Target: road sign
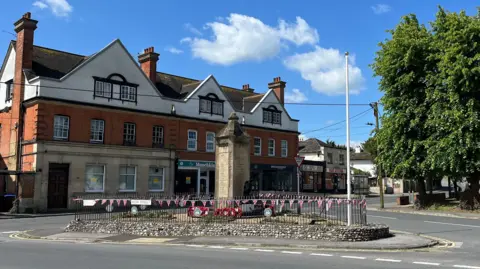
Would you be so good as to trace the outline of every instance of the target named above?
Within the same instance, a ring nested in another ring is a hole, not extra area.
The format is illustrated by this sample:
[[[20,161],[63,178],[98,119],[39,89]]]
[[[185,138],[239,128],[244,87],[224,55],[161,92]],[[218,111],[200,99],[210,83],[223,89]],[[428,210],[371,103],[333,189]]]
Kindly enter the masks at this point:
[[[296,162],[298,167],[300,167],[304,160],[304,157],[298,156],[296,156],[295,159]]]

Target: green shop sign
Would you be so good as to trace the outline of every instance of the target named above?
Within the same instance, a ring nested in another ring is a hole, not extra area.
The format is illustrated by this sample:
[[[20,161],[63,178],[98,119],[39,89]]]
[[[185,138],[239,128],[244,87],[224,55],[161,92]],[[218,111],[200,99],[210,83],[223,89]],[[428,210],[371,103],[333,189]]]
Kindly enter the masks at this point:
[[[211,161],[195,161],[183,160],[179,160],[178,166],[181,167],[208,167],[215,168],[215,162]]]

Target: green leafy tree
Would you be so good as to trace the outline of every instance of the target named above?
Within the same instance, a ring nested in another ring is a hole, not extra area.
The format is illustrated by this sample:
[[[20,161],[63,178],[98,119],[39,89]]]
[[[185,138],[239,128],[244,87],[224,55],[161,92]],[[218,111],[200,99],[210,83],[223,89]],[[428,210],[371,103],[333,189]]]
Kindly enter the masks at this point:
[[[381,100],[383,107],[382,126],[375,136],[378,141],[378,150],[376,160],[390,175],[394,177],[414,179],[417,183],[418,189],[421,196],[420,201],[424,201],[425,191],[424,178],[431,176],[431,171],[425,165],[427,150],[424,142],[429,136],[429,131],[425,125],[430,105],[427,101],[426,94],[429,84],[427,80],[430,68],[435,64],[430,60],[432,35],[424,25],[420,25],[415,15],[409,15],[402,18],[401,22],[393,30],[387,31],[391,34],[390,38],[379,44],[380,49],[376,54],[375,62],[371,65],[375,76],[380,77],[379,88],[384,94]]]
[[[480,208],[479,182],[480,178],[480,30],[480,8],[475,16],[468,16],[464,11],[459,13],[450,13],[440,8],[432,25],[433,39],[432,46],[437,51],[429,57],[437,64],[428,79],[433,86],[429,88],[428,97],[428,102],[432,104],[427,123],[428,127],[434,131],[428,142],[428,162],[430,169],[435,170],[454,178],[465,176],[470,186],[461,198],[461,206],[466,209],[475,209]]]
[[[376,140],[375,137],[371,137],[361,144],[362,149],[366,152],[369,153],[373,160],[377,157],[378,145]]]

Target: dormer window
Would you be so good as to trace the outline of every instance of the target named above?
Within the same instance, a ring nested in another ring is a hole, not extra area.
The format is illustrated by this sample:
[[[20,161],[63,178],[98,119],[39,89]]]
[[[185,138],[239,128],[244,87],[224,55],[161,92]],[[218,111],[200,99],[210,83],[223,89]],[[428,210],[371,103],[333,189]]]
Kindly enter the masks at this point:
[[[223,116],[223,104],[224,100],[220,100],[217,95],[211,93],[205,96],[199,96],[199,113],[206,113],[212,115],[219,115]]]
[[[263,111],[263,122],[266,123],[276,124],[281,125],[281,111],[276,108],[276,107],[272,105],[267,108],[264,108]]]
[[[94,98],[98,97],[105,98],[109,100],[119,100],[123,102],[137,102],[137,90],[138,84],[131,83],[127,81],[125,77],[119,74],[112,74],[106,78],[98,77],[94,77]]]
[[[13,89],[14,87],[13,80],[12,80],[5,82],[6,88],[6,96],[5,100],[6,102],[12,100],[13,94]]]

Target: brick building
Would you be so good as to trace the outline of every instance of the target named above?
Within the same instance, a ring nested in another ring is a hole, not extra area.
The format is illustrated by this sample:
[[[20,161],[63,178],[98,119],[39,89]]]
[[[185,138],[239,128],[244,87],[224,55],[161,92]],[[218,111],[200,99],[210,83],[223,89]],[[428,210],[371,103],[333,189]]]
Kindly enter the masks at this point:
[[[70,196],[80,193],[115,194],[120,192],[135,193],[160,192],[165,193],[214,192],[215,133],[223,127],[231,112],[236,112],[251,138],[251,168],[254,187],[259,190],[277,190],[294,191],[295,156],[298,148],[298,120],[292,119],[283,106],[285,83],[278,77],[271,82],[266,93],[257,93],[246,84],[240,89],[220,85],[212,75],[203,80],[191,79],[156,71],[159,54],[150,46],[135,60],[118,39],[89,57],[38,46],[33,42],[37,23],[28,12],[14,24],[18,39],[11,42],[0,71],[0,96],[5,96],[5,102],[0,100],[1,148],[3,170],[31,173],[23,176],[5,176],[4,192],[14,193],[17,181],[21,209],[32,208],[40,210],[70,207]]]

